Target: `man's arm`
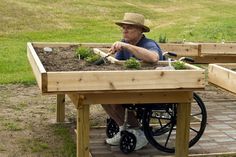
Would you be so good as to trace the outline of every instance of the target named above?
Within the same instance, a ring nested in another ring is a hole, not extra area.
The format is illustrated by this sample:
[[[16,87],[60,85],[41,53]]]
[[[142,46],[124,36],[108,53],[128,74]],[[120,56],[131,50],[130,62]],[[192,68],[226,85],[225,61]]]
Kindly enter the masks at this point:
[[[158,61],[159,59],[159,55],[154,51],[148,50],[144,48],[133,45],[126,43],[117,41],[117,42],[114,43],[111,48],[110,51],[111,52],[116,53],[114,52],[119,51],[123,49],[127,49],[130,52],[136,57],[139,59],[144,61],[147,62],[153,63]]]

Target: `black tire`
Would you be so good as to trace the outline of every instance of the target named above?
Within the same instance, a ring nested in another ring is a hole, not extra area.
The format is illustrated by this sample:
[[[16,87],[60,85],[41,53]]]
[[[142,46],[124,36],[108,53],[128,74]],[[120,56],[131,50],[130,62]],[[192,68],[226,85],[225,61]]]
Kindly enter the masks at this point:
[[[176,119],[177,115],[176,110],[177,110],[177,106],[178,105],[174,104],[171,105],[167,104],[164,110],[159,110],[154,108],[145,110],[144,112],[143,121],[143,126],[145,135],[148,140],[153,146],[162,151],[170,153],[174,153],[175,151],[175,145],[176,123]],[[205,129],[207,121],[207,114],[205,106],[200,97],[195,93],[193,94],[194,101],[191,105],[192,109],[191,111],[190,130],[190,136],[189,147],[193,146],[201,137]]]
[[[135,135],[127,131],[122,131],[121,134],[120,145],[120,149],[124,154],[128,154],[134,151],[136,146],[137,141]]]
[[[119,132],[119,127],[115,121],[111,118],[108,118],[107,121],[106,134],[108,138],[112,138],[113,136]]]

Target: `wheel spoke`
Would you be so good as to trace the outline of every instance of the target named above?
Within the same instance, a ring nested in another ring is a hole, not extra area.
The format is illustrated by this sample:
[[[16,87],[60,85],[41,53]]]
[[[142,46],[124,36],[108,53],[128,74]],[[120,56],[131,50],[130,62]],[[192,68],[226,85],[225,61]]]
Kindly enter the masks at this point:
[[[161,127],[163,126],[161,120],[159,118],[158,120]]]
[[[168,142],[173,129],[173,124],[170,129],[169,133],[166,140],[165,147],[167,147]]]
[[[190,127],[190,131],[191,130],[197,133],[200,132],[194,129],[195,128]]]
[[[171,122],[168,123],[159,129],[155,129],[157,130],[153,132],[153,133],[155,137],[155,133],[156,135],[159,131],[159,133],[162,132],[166,127],[167,129],[167,126],[171,125]]]
[[[201,112],[199,113],[191,114],[192,117],[197,116],[203,114]]]

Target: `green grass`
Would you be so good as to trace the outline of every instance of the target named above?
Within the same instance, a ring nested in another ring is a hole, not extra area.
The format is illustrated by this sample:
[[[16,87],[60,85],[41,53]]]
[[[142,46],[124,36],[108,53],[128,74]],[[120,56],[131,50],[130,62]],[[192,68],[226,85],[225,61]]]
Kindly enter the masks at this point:
[[[56,135],[64,142],[63,144],[63,148],[60,149],[62,156],[64,156],[71,157],[76,156],[76,144],[73,140],[71,135],[71,131],[70,133],[68,126],[67,128],[66,125],[62,124],[58,124],[54,126],[53,125],[54,132],[55,130],[55,135]]]
[[[0,144],[0,152],[2,152],[7,151],[7,150],[3,144]]]
[[[32,141],[29,148],[31,149],[31,152],[40,152],[46,149],[48,149],[48,144],[41,141],[35,141],[37,140],[33,141]]]
[[[5,130],[12,131],[19,131],[23,129],[19,126],[19,124],[15,122],[5,121],[7,122],[3,122],[3,126],[5,127]]]
[[[17,83],[32,84],[36,82],[26,57],[26,43],[33,41],[42,41],[89,42],[113,42],[120,39],[121,35],[119,29],[113,22],[122,19],[124,12],[136,12],[144,14],[147,19],[147,25],[151,27],[151,32],[146,35],[158,42],[160,35],[166,35],[168,42],[177,41],[196,41],[219,42],[224,39],[226,41],[236,41],[236,11],[236,2],[233,0],[222,1],[224,0],[198,0],[200,1],[188,0],[177,1],[171,0],[148,0],[144,2],[140,0],[117,1],[105,0],[93,0],[89,1],[85,0],[76,1],[70,0],[20,0],[16,1],[12,0],[0,0],[0,54],[0,84],[13,83]]]
[[[22,149],[23,150],[21,151],[34,153],[39,152],[43,152],[44,150],[49,149],[49,148],[48,144],[39,139],[20,139],[18,141],[21,145]]]

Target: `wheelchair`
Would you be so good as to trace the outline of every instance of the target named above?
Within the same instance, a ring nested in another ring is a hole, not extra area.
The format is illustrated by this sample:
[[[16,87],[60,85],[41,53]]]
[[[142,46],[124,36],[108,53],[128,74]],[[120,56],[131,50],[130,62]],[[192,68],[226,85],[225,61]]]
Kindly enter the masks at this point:
[[[157,149],[169,153],[175,153],[176,124],[177,118],[177,104],[171,103],[165,104],[132,104],[122,105],[125,109],[125,120],[124,125],[126,129],[128,112],[130,111],[135,113],[137,120],[138,120],[148,142]],[[194,92],[193,95],[193,101],[191,104],[191,112],[189,136],[189,147],[191,147],[199,141],[204,132],[207,122],[207,113],[206,108],[203,102],[199,96]],[[120,150],[126,154],[133,152],[135,148],[136,144],[136,137],[131,133],[125,129],[121,131]],[[119,130],[119,127],[113,119],[109,118],[107,120],[106,134],[108,138],[112,138]],[[187,61],[192,61],[188,57]],[[168,55],[174,55],[173,53]]]

